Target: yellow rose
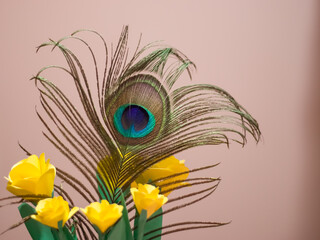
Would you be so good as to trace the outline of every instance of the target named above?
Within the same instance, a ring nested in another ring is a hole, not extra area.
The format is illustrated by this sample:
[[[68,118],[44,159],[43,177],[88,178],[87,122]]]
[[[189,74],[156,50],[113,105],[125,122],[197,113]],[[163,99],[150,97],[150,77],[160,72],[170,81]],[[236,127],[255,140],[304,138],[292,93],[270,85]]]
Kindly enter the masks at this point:
[[[145,184],[146,182],[147,184],[150,179],[152,181],[158,179],[167,177],[176,174],[189,171],[189,170],[184,164],[184,160],[179,160],[173,156],[171,156],[155,164],[149,168],[139,176],[136,180],[137,183]],[[187,179],[188,175],[188,173],[184,174],[183,174],[173,177],[172,177],[156,183],[157,186],[161,187],[161,192],[164,192],[170,189],[174,189],[180,186],[187,184],[188,183],[182,182]],[[162,187],[160,186],[165,185],[176,181],[182,181],[177,183],[172,184]],[[173,191],[170,191],[163,194],[163,195],[167,196]]]
[[[82,211],[87,217],[91,223],[95,225],[100,229],[101,233],[103,233],[110,227],[116,223],[118,219],[120,219],[122,215],[123,206],[115,204],[115,203],[111,204],[106,200],[102,200],[101,203],[97,202],[92,203],[84,209],[81,209]]]
[[[79,209],[78,207],[75,207],[70,211],[69,207],[68,202],[64,200],[61,196],[56,197],[44,199],[39,201],[36,207],[36,209],[37,215],[31,215],[32,218],[40,222],[45,225],[58,229],[58,222],[62,221],[62,225],[63,227],[66,222],[66,221],[72,217]]]
[[[131,188],[130,190],[133,197],[134,202],[138,212],[139,212],[139,215],[143,209],[147,211],[147,218],[148,218],[168,201],[168,198],[163,195],[159,194],[159,189],[149,184],[138,184],[138,189],[136,188]]]
[[[50,164],[50,160],[45,161],[45,155],[43,152],[38,159],[37,155],[32,155],[27,158],[22,160],[13,166],[10,172],[8,177],[7,190],[15,195],[19,196],[28,195],[44,195],[51,198],[54,185],[54,179],[56,174],[56,170],[54,166]],[[31,199],[33,198],[27,197],[25,199]]]

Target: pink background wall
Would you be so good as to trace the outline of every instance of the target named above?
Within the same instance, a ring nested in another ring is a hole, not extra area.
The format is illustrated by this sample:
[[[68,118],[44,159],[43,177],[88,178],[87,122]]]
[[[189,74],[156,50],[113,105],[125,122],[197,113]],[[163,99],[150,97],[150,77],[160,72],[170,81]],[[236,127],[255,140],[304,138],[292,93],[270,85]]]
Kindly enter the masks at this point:
[[[3,1],[0,5],[0,80],[0,132],[1,165],[0,176],[6,176],[13,164],[25,156],[16,145],[18,141],[38,154],[44,151],[54,162],[59,154],[46,141],[40,132],[44,129],[35,113],[35,104],[40,107],[38,93],[32,82],[27,81],[44,65],[56,63],[55,58],[46,50],[36,55],[35,47],[49,38],[57,39],[81,28],[94,29],[101,33],[109,43],[116,42],[123,25],[129,24],[131,46],[133,50],[141,32],[143,44],[159,40],[178,48],[197,64],[198,71],[194,73],[194,82],[199,83],[210,83],[226,89],[259,121],[263,135],[263,142],[256,145],[251,138],[245,149],[233,144],[229,150],[225,146],[205,147],[179,154],[179,159],[185,159],[189,168],[215,162],[222,163],[209,174],[223,179],[218,189],[210,198],[190,208],[167,215],[165,221],[184,220],[190,218],[196,220],[233,221],[229,225],[219,228],[185,232],[169,236],[163,239],[193,239],[199,235],[201,239],[212,239],[227,240],[234,239],[283,240],[320,239],[319,220],[320,209],[319,204],[319,169],[320,165],[319,152],[319,100],[319,36],[319,1],[305,0],[235,0],[211,1],[171,0],[153,1],[147,0],[121,1],[51,1],[37,0],[33,1]],[[19,220],[19,216],[16,207],[1,208],[0,232]],[[25,228],[20,228],[0,236],[0,239],[28,239]],[[0,198],[8,195],[5,189],[6,182],[3,178],[0,182]]]

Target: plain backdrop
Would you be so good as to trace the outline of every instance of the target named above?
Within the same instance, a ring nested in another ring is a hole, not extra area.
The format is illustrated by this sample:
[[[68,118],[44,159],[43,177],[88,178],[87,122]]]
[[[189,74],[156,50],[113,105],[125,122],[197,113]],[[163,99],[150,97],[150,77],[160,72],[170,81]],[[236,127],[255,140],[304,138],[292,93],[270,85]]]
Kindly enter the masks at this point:
[[[61,58],[48,50],[35,54],[35,47],[51,38],[56,40],[78,29],[93,29],[102,34],[108,43],[116,43],[123,26],[129,25],[129,47],[134,50],[142,32],[142,45],[159,40],[182,51],[197,65],[197,71],[193,73],[193,82],[214,84],[228,91],[258,120],[264,138],[257,146],[251,137],[244,148],[233,143],[229,149],[225,146],[219,146],[196,148],[178,155],[179,159],[185,159],[189,168],[221,162],[219,166],[206,174],[213,177],[221,177],[222,181],[217,190],[211,197],[191,207],[166,215],[165,222],[192,220],[202,220],[226,222],[233,221],[229,225],[218,228],[191,231],[168,235],[164,239],[197,239],[242,240],[246,239],[265,240],[320,240],[319,218],[320,210],[319,185],[320,149],[319,106],[320,100],[319,43],[320,15],[319,0],[210,0],[204,1],[180,0],[84,1],[63,1],[32,0],[26,1],[0,1],[0,176],[7,176],[12,165],[25,157],[18,145],[18,141],[36,154],[43,152],[61,167],[65,160],[45,139],[42,134],[44,127],[36,116],[35,107],[40,108],[39,94],[30,78],[43,66],[62,62]],[[0,233],[20,220],[17,206],[0,207]],[[0,239],[30,239],[24,225],[3,235]],[[5,189],[7,181],[3,178],[0,182],[0,198],[10,195]],[[185,78],[183,84],[191,83]]]

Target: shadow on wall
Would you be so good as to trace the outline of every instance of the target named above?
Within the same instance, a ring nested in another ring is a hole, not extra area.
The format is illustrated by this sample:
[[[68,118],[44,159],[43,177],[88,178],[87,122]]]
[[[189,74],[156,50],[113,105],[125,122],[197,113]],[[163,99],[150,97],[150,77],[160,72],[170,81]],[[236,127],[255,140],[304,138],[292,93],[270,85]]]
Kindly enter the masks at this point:
[[[299,232],[303,235],[298,239],[316,240],[320,239],[319,217],[320,215],[320,2],[318,2],[317,17],[317,29],[315,29],[315,37],[313,43],[314,59],[312,69],[312,73],[311,77],[313,78],[309,87],[309,91],[308,98],[305,103],[306,107],[304,111],[306,115],[305,120],[305,145],[307,152],[304,160],[303,158],[305,168],[303,178],[297,181],[303,181],[303,188],[301,192],[302,196],[300,196],[301,202],[302,219],[300,219],[301,224],[299,227],[304,228]]]

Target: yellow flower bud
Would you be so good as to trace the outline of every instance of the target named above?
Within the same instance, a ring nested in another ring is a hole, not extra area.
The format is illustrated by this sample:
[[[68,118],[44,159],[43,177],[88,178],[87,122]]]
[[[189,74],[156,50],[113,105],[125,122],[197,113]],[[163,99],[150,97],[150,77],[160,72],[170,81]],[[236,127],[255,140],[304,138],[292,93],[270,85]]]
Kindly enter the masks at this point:
[[[147,218],[148,218],[168,201],[168,198],[163,195],[159,194],[159,189],[149,184],[138,184],[138,189],[136,188],[131,188],[130,190],[133,197],[134,202],[138,212],[139,212],[139,215],[143,209],[147,211]]]
[[[64,200],[61,196],[56,197],[44,199],[39,201],[36,207],[36,209],[37,215],[31,215],[32,218],[40,222],[45,225],[58,229],[58,222],[62,221],[62,225],[63,227],[66,222],[66,221],[72,217],[79,209],[78,207],[75,207],[70,211],[69,207],[68,202]]]
[[[86,215],[90,222],[98,227],[101,232],[102,233],[103,233],[110,227],[116,223],[118,219],[120,219],[122,215],[123,206],[115,204],[115,203],[111,204],[106,200],[102,200],[101,203],[97,202],[92,203],[84,209],[81,208],[82,212]]]
[[[54,185],[54,179],[56,174],[56,170],[54,166],[50,164],[50,160],[45,161],[45,156],[43,152],[38,159],[37,155],[32,155],[27,158],[22,160],[13,166],[10,172],[8,177],[7,190],[15,195],[19,196],[28,195],[44,195],[48,197],[51,197]],[[26,199],[32,200],[32,198],[26,196]]]
[[[179,160],[173,156],[171,156],[155,164],[142,173],[136,180],[137,183],[146,184],[150,180],[152,181],[158,179],[167,177],[176,174],[189,171],[189,170],[184,164],[184,160]],[[162,193],[170,189],[174,189],[180,186],[188,184],[184,181],[188,178],[188,173],[169,178],[164,180],[156,183],[157,186],[160,186]],[[163,195],[167,196],[173,191],[170,191],[163,194]],[[165,185],[170,183],[174,183],[167,186],[161,187],[161,185]],[[181,181],[182,182],[175,183],[177,181]]]

